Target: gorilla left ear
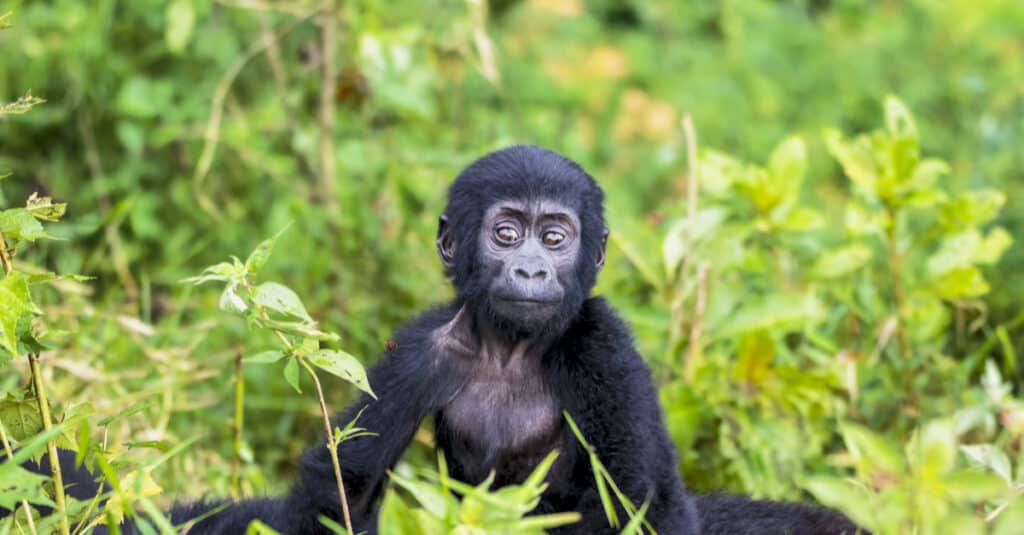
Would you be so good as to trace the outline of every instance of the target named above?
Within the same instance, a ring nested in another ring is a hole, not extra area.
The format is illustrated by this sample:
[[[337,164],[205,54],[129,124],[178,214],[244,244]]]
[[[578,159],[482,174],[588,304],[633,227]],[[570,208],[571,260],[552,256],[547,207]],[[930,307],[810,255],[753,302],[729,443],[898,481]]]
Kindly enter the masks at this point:
[[[602,268],[605,262],[605,256],[606,248],[609,232],[608,228],[604,228],[602,234],[602,238],[601,243],[599,247],[597,256],[596,265],[599,270]]]
[[[450,269],[454,268],[455,264],[455,243],[449,228],[447,215],[442,214],[439,219],[436,241],[437,252],[445,268]]]

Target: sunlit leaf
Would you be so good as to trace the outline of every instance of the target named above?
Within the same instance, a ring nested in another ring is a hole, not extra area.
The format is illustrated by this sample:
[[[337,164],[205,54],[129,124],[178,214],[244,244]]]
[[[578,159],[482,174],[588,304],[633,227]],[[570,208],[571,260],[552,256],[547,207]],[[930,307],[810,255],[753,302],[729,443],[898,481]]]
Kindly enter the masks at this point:
[[[19,272],[13,271],[0,281],[0,344],[10,355],[18,355],[18,338],[17,329],[19,321],[24,317],[41,313],[32,300],[29,291],[28,278]]]
[[[195,22],[195,11],[191,0],[175,0],[166,7],[165,40],[169,49],[173,52],[180,52],[184,50],[191,38]]]
[[[312,319],[306,310],[301,300],[295,292],[286,286],[272,282],[267,282],[258,286],[254,293],[253,299],[255,303],[274,311],[302,319],[308,322],[312,322]]]
[[[284,370],[284,376],[289,385],[298,393],[301,393],[299,369],[299,365],[296,358],[290,358],[286,364]]]
[[[368,381],[365,368],[355,357],[343,351],[337,350],[319,350],[308,356],[307,360],[317,367],[351,383],[361,390],[376,398]]]

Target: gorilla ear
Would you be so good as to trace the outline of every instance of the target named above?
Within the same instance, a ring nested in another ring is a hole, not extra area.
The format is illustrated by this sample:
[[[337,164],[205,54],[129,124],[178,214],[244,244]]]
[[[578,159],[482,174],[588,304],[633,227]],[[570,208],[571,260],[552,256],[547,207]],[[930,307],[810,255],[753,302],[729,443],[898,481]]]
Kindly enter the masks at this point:
[[[439,218],[436,242],[437,251],[441,261],[446,269],[450,269],[454,268],[455,262],[455,243],[449,228],[447,215],[442,214]]]
[[[603,229],[601,243],[599,247],[596,261],[596,265],[599,270],[602,268],[605,263],[605,256],[606,248],[609,232],[607,228]]]

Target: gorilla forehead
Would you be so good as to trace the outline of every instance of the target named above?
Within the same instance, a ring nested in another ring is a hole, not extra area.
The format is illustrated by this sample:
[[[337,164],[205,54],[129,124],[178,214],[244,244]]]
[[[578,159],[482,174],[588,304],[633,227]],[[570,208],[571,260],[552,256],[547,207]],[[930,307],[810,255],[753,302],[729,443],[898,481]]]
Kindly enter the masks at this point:
[[[475,161],[460,174],[449,189],[449,200],[446,212],[453,220],[455,229],[475,228],[485,210],[500,200],[530,200],[553,199],[580,213],[584,228],[602,229],[604,225],[603,214],[603,193],[593,178],[576,163],[553,151],[532,145],[516,145],[489,154]]]

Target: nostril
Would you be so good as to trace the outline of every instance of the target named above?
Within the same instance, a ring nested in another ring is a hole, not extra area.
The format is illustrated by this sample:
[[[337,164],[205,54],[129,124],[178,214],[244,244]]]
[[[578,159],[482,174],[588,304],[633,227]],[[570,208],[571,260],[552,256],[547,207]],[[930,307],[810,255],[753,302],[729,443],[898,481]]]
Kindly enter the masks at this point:
[[[521,268],[516,268],[515,270],[514,268],[514,273],[517,277],[525,279],[529,279],[531,278],[529,273],[525,270]]]
[[[546,270],[538,270],[533,274],[533,278],[538,278],[544,280],[546,280],[548,274]]]

